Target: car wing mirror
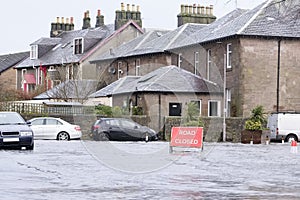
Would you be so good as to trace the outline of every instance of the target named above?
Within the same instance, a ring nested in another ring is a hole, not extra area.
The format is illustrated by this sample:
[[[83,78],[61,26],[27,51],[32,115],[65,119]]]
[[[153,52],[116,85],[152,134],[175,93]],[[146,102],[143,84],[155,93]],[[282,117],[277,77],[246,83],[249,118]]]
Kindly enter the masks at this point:
[[[32,122],[28,121],[25,123],[30,126],[32,124],[30,123]]]

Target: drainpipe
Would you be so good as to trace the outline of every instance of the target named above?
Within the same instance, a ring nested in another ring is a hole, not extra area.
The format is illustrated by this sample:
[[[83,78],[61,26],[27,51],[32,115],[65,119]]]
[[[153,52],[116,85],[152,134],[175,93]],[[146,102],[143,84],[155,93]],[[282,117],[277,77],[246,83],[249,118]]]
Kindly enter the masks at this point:
[[[280,57],[281,47],[281,42],[282,40],[283,39],[279,38],[278,43],[278,56],[277,71],[277,98],[276,111],[278,114],[279,110],[279,102],[280,86],[280,61],[281,55]]]

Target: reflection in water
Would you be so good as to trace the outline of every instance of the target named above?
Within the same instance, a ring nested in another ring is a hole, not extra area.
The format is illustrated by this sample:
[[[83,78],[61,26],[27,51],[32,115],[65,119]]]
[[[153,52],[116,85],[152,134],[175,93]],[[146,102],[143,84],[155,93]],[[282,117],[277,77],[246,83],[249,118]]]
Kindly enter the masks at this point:
[[[168,153],[167,143],[160,142],[142,143],[117,143],[109,144],[119,151],[107,150],[101,152],[106,154],[96,157],[88,149],[94,148],[100,150],[107,146],[100,142],[96,143],[79,141],[59,142],[55,141],[36,141],[36,147],[34,151],[0,150],[0,168],[1,172],[0,181],[1,186],[0,195],[11,200],[24,199],[30,191],[30,199],[135,199],[238,199],[297,199],[300,195],[300,172],[298,167],[300,158],[298,154],[291,154],[289,144],[254,145],[247,145],[226,143],[214,144],[206,144],[204,152],[194,151],[177,151],[173,154]],[[135,160],[133,155],[137,156],[140,160]],[[97,145],[103,146],[99,149]]]

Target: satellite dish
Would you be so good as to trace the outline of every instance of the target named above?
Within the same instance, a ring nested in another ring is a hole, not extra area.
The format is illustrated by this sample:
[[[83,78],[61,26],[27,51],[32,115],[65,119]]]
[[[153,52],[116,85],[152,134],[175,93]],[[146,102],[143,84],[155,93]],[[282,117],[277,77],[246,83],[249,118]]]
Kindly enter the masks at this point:
[[[116,70],[114,67],[109,67],[108,72],[112,74],[115,74]]]

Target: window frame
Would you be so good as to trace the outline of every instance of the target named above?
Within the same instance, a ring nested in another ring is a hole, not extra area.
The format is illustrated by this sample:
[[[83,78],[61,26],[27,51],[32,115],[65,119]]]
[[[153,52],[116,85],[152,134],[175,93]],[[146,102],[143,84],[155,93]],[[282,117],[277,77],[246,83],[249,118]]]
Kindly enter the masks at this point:
[[[195,99],[195,100],[192,100],[190,101],[191,103],[198,103],[199,104],[199,116],[202,116],[202,99]],[[198,103],[199,102],[199,103]]]
[[[179,53],[178,56],[178,67],[181,68],[182,58],[182,53]]]
[[[30,48],[30,59],[33,60],[38,59],[38,45],[31,45]]]
[[[207,52],[207,80],[210,80],[210,72],[212,61],[211,59],[212,55],[211,57],[212,52],[211,49],[208,49]]]
[[[198,51],[194,52],[194,74],[197,75],[197,69],[199,68],[200,56]]]
[[[221,101],[219,100],[209,100],[208,103],[208,117],[221,117]],[[217,114],[215,115],[211,115],[211,103],[217,103]]]
[[[73,43],[73,54],[76,55],[83,54],[84,50],[84,38],[82,37],[78,37],[80,38],[74,38]],[[78,41],[81,43],[77,44],[77,42]]]
[[[232,43],[228,43],[226,47],[226,69],[232,69]]]

